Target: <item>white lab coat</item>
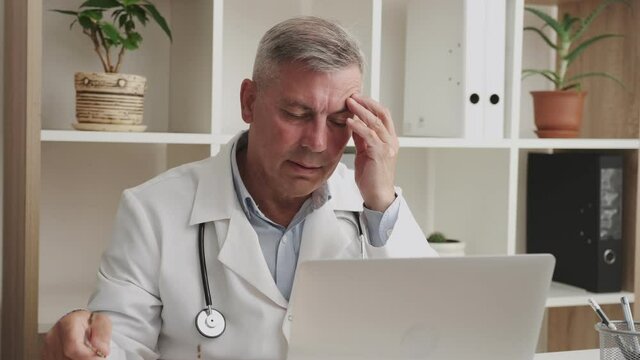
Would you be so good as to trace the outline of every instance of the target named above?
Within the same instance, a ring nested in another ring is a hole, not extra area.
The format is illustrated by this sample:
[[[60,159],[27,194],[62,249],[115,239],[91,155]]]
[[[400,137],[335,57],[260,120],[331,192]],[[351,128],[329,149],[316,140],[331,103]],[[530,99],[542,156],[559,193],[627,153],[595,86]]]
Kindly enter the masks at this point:
[[[90,310],[105,311],[113,321],[112,359],[283,359],[286,355],[290,321],[288,301],[281,295],[269,271],[256,235],[239,204],[233,187],[230,157],[231,145],[226,145],[217,156],[173,169],[141,185],[124,192],[117,214],[112,242],[103,255],[98,276],[97,289],[89,303]],[[354,180],[352,171],[340,164],[328,182],[332,199],[308,216],[305,221],[298,261],[318,259],[361,258],[360,245],[352,211],[362,211],[363,201]],[[435,256],[405,202],[402,198],[397,222],[386,245],[379,248],[368,245],[366,251],[369,258]],[[198,255],[198,223],[206,223],[205,238],[206,260],[213,305],[226,317],[227,325],[225,333],[217,339],[205,339],[195,328],[195,316],[205,305]]]

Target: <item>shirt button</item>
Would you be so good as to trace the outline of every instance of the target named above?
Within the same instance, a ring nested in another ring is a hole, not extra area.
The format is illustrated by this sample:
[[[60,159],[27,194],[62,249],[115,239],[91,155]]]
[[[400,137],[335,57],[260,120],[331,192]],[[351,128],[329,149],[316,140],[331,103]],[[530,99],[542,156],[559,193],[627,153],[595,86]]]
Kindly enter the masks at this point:
[[[289,314],[291,315],[288,315],[287,319],[289,320],[287,321],[293,321],[293,315]]]
[[[281,240],[283,244],[286,244],[287,240],[287,236],[285,234],[282,238],[282,240]]]
[[[387,237],[390,237],[391,235],[393,230],[392,229],[388,229],[386,232]]]

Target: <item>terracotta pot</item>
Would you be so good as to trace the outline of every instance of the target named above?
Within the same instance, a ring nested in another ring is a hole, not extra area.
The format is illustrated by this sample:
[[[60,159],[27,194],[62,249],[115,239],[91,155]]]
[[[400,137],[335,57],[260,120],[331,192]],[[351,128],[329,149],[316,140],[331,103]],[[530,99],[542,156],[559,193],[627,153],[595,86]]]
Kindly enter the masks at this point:
[[[74,128],[81,130],[126,131],[144,131],[146,127],[142,124],[144,105],[144,94],[146,87],[146,78],[141,76],[115,73],[95,73],[79,72],[75,74],[74,81],[76,92],[76,115],[77,123],[73,124]]]
[[[534,106],[534,115],[535,123],[537,128],[536,132],[539,138],[574,138],[578,136],[581,124],[586,92],[566,91],[532,91]]]

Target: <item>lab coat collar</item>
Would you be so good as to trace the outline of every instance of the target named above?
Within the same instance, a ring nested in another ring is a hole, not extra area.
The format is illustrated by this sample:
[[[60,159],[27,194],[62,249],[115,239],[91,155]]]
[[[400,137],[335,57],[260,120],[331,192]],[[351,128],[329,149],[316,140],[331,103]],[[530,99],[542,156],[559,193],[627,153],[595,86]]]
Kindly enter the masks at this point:
[[[198,170],[197,183],[197,188],[191,213],[190,221],[190,225],[209,222],[224,219],[230,219],[233,209],[240,206],[237,199],[233,185],[230,159],[232,146],[238,139],[242,133],[238,133],[229,143],[222,145],[218,154],[204,161]]]

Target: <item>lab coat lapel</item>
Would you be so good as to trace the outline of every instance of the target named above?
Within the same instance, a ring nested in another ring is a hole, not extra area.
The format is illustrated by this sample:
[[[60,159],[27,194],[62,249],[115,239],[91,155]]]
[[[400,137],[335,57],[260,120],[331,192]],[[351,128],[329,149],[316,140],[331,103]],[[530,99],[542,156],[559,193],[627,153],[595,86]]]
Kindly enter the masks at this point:
[[[288,303],[281,294],[272,277],[261,250],[256,233],[243,212],[236,195],[233,184],[231,166],[231,146],[238,140],[239,134],[220,150],[218,155],[205,161],[198,178],[198,183],[190,220],[191,225],[207,222],[214,222],[220,250],[218,260],[227,268],[240,277],[279,306],[286,308]]]
[[[277,287],[269,270],[261,248],[255,231],[242,211],[238,208],[239,212],[233,214],[229,222],[227,234],[217,259],[228,268],[246,281],[282,308],[287,308],[288,302]]]

